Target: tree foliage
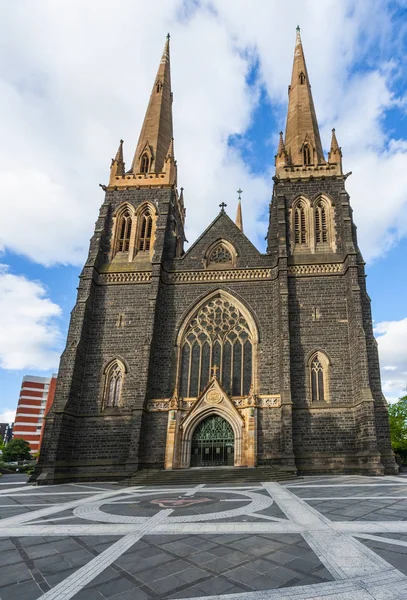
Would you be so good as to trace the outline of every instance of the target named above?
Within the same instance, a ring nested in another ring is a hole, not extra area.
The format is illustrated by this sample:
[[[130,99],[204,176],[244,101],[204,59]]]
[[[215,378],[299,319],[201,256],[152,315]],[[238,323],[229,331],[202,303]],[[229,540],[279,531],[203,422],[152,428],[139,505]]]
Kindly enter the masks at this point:
[[[397,402],[389,406],[389,417],[391,440],[392,446],[394,451],[402,456],[407,458],[407,395],[405,395]]]
[[[17,438],[13,438],[4,448],[3,453],[3,460],[6,462],[10,462],[28,460],[31,458],[30,447],[29,443],[25,440]]]

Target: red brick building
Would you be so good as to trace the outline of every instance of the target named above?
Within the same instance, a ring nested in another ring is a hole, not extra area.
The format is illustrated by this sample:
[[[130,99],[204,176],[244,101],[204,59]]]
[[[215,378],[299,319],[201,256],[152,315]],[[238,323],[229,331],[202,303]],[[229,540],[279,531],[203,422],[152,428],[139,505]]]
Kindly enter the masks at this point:
[[[56,382],[56,374],[53,374],[51,378],[47,378],[31,376],[25,376],[22,383],[13,432],[13,437],[25,439],[30,445],[32,452],[39,452],[42,436],[44,418],[53,404]]]

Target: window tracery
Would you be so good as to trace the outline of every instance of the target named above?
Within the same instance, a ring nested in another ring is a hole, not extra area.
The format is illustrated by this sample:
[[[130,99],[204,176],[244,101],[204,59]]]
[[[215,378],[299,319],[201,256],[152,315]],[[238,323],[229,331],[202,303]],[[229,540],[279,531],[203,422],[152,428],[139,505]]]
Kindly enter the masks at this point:
[[[321,200],[319,200],[316,205],[315,210],[315,238],[316,244],[327,243],[328,241],[328,233],[327,212],[325,202]]]
[[[310,148],[308,144],[305,144],[303,148],[303,157],[304,165],[311,165],[311,152]]]
[[[140,219],[139,234],[137,244],[137,249],[140,251],[146,251],[150,250],[151,246],[153,220],[151,212],[149,208],[145,208],[140,215]]]
[[[185,397],[196,397],[204,388],[210,380],[212,367],[217,366],[219,370],[218,378],[227,393],[233,396],[243,396],[249,393],[252,377],[253,343],[253,334],[246,319],[238,307],[232,301],[220,296],[211,299],[200,308],[188,325],[181,340],[180,349],[180,396]]]
[[[318,352],[311,357],[309,364],[310,374],[311,398],[311,402],[325,402],[329,401],[329,381],[328,377],[329,365],[329,361],[325,354]]]
[[[119,236],[118,234],[117,251],[120,252],[125,252],[129,251],[132,225],[132,217],[129,211],[125,210],[121,215],[119,219],[118,228]]]
[[[225,245],[221,243],[216,246],[209,254],[208,262],[209,264],[214,263],[219,264],[232,263],[232,257],[231,253]]]
[[[115,360],[107,367],[105,374],[105,381],[103,401],[103,409],[109,408],[118,407],[120,403],[123,383],[124,371],[124,367],[119,361]]]
[[[305,211],[305,207],[304,203],[300,201],[297,205],[294,210],[294,230],[295,244],[307,244],[306,216]]]

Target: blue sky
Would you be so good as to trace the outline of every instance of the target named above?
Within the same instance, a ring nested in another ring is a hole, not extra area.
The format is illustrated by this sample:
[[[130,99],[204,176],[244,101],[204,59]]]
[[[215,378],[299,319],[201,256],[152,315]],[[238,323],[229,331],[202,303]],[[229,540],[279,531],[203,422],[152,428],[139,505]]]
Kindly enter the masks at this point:
[[[228,213],[234,218],[239,185],[243,190],[244,232],[263,251],[278,134],[283,129],[297,23],[300,27],[324,148],[329,145],[331,127],[335,127],[343,153],[345,170],[353,173],[347,181],[362,251],[367,263],[368,285],[380,353],[384,392],[393,402],[407,385],[407,100],[407,2],[378,0],[306,1],[265,2],[261,0],[151,1],[147,12],[142,0],[120,0],[113,5],[106,0],[58,0],[21,0],[17,3],[0,4],[0,107],[2,139],[0,151],[0,420],[10,420],[16,407],[22,377],[27,374],[47,376],[57,368],[76,295],[77,278],[84,261],[103,194],[98,184],[107,182],[111,157],[115,154],[119,139],[123,137],[127,164],[131,160],[166,35],[170,30],[174,109],[175,149],[179,172],[179,185],[185,187],[188,238],[191,243],[217,214],[219,202],[226,201]]]

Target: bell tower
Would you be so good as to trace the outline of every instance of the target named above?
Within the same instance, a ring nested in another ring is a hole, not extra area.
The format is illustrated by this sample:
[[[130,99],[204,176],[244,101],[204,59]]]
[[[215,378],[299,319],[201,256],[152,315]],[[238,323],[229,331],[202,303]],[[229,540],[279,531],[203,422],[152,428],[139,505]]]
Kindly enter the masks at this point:
[[[386,402],[381,389],[377,346],[373,334],[370,301],[366,291],[364,262],[358,246],[350,199],[345,187],[347,177],[342,168],[342,153],[333,128],[330,149],[326,158],[323,150],[299,28],[297,28],[291,83],[288,89],[288,106],[285,135],[281,132],[275,162],[276,167],[268,236],[268,251],[277,263],[280,282],[280,315],[283,341],[280,358],[290,366],[283,383],[292,405],[293,442],[297,468],[300,472],[353,471],[360,470],[374,474],[395,471],[394,457],[390,445]]]

